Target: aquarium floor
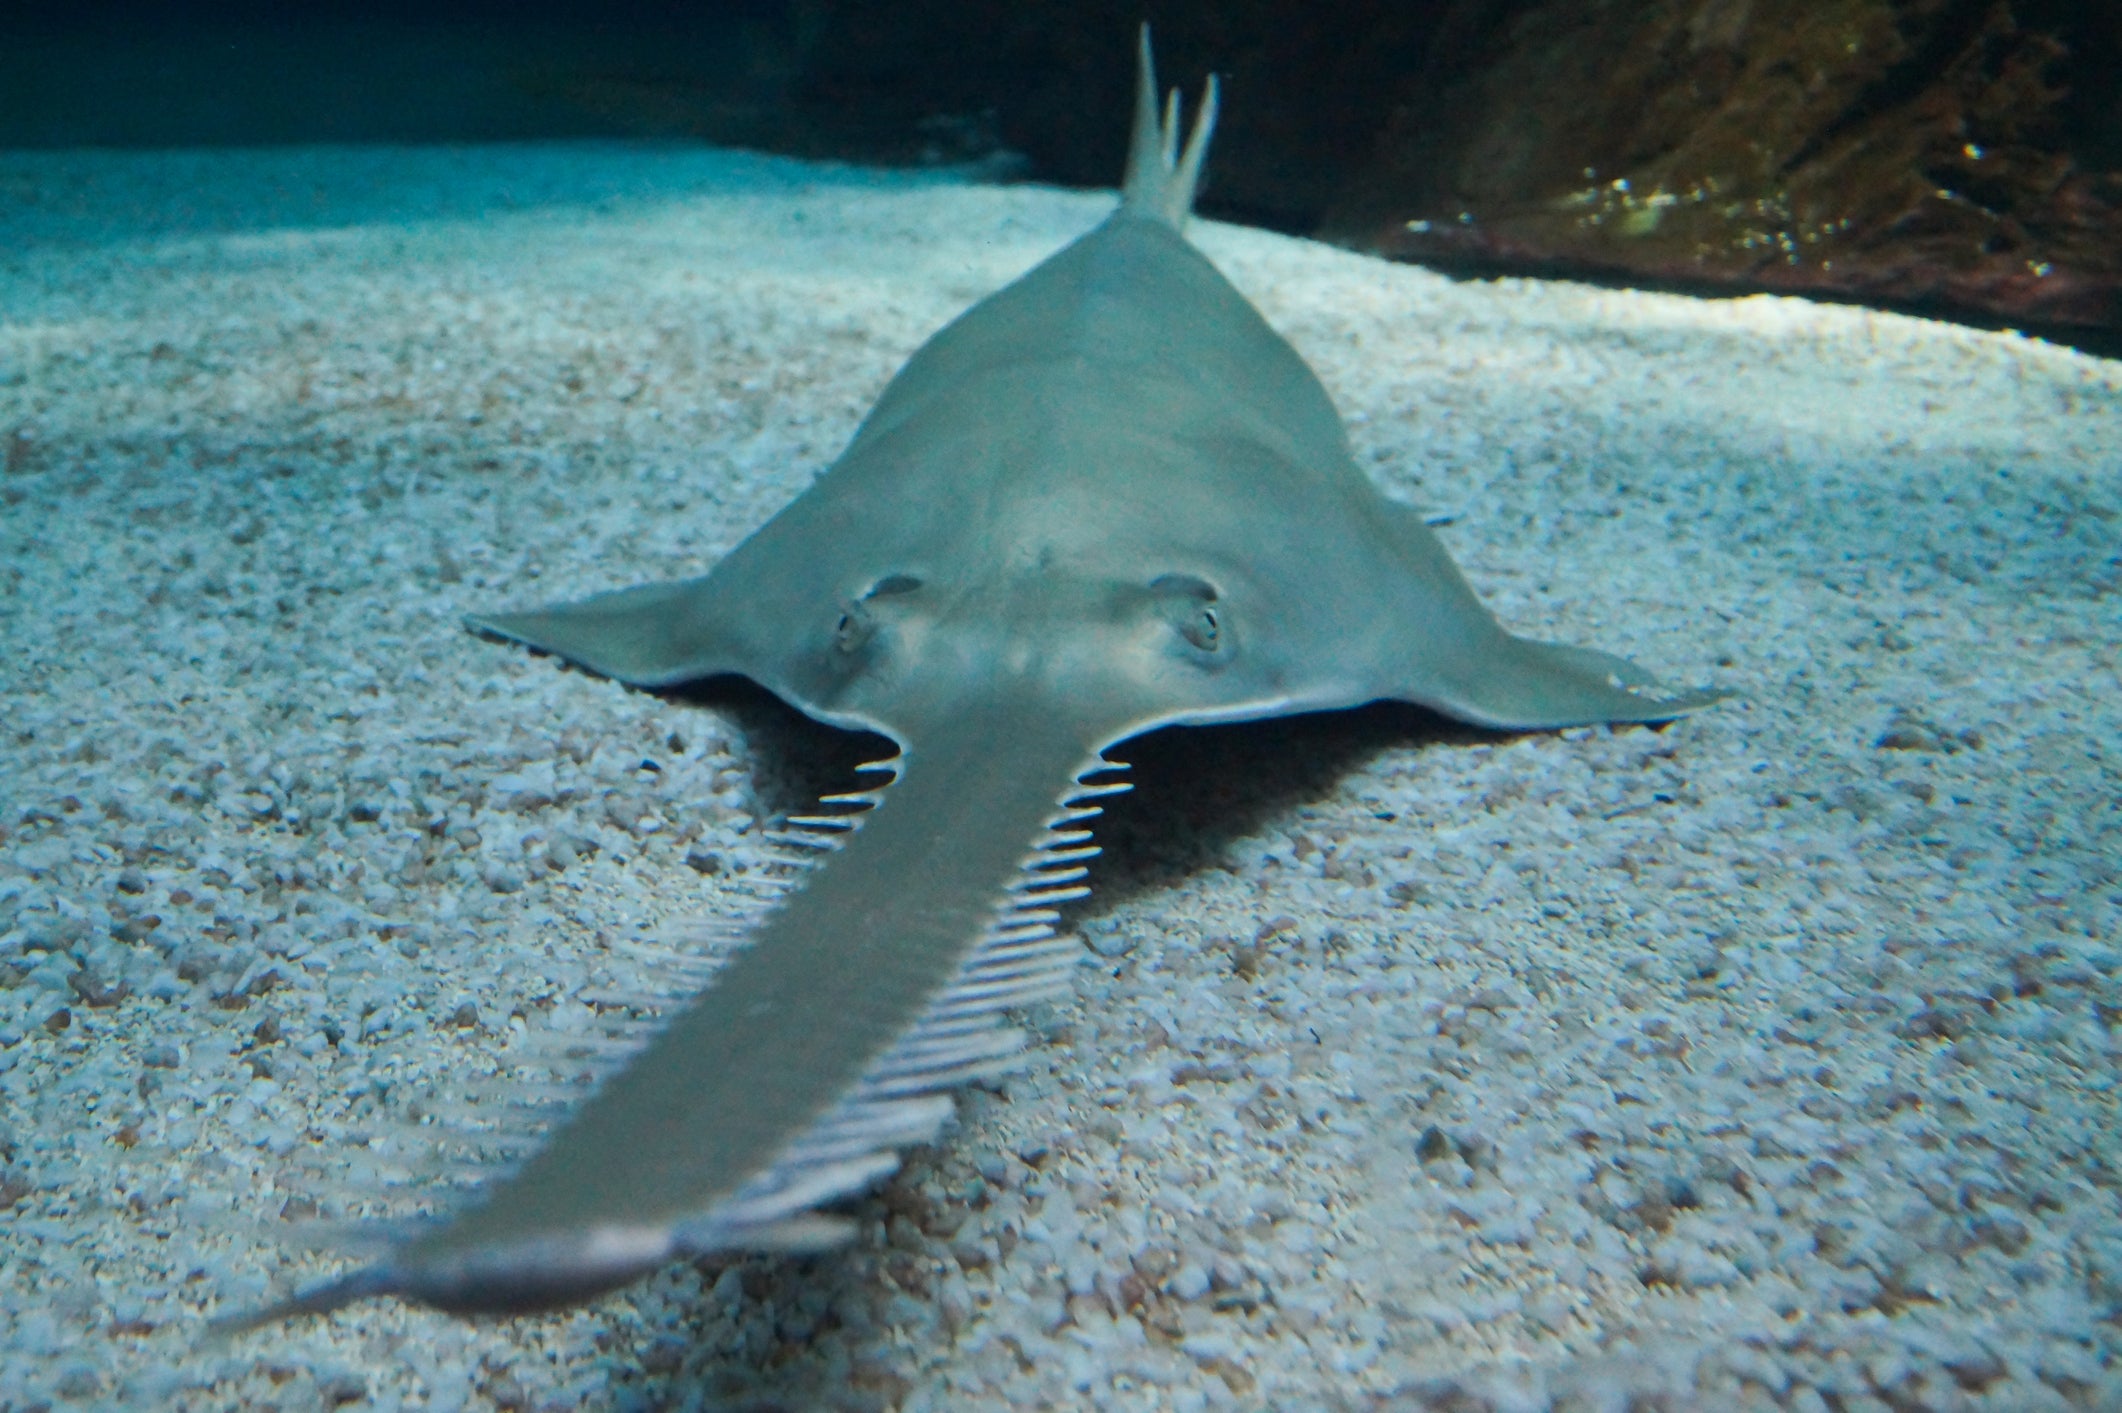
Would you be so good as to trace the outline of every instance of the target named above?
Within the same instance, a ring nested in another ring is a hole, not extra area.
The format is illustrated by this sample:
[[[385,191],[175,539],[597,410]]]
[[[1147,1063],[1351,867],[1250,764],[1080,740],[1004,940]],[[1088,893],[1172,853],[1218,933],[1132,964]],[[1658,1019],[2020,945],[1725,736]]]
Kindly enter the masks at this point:
[[[418,1208],[447,1107],[490,1075],[613,1023],[696,918],[741,915],[780,863],[762,828],[855,757],[748,696],[659,700],[463,632],[459,615],[699,572],[812,480],[904,355],[948,318],[1103,216],[1110,197],[884,175],[690,149],[567,147],[0,156],[0,1408],[861,1409],[2120,1408],[2122,953],[2122,367],[2021,338],[1774,298],[1713,302],[1536,282],[1462,283],[1275,236],[1204,224],[1198,240],[1317,368],[1382,486],[1453,518],[1439,533],[1498,614],[1522,632],[1594,643],[1731,699],[1671,726],[1490,738],[1397,710],[1150,740],[1075,929],[1088,944],[1075,995],[1030,1017],[1040,1037],[1023,1072],[966,1098],[956,1130],[865,1202],[851,1250],[680,1266],[574,1313],[484,1324],[378,1303],[217,1343],[204,1322],[343,1267],[313,1222]]]

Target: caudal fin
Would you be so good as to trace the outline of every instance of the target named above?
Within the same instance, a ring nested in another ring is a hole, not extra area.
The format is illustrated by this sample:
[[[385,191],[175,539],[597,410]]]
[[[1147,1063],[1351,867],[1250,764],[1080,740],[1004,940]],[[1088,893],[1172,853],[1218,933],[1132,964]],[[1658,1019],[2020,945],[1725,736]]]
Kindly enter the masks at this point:
[[[1191,132],[1187,134],[1183,154],[1180,149],[1181,128],[1178,89],[1169,92],[1160,114],[1148,24],[1141,27],[1137,105],[1123,189],[1123,207],[1182,229],[1193,205],[1205,155],[1218,112],[1218,83],[1213,74],[1208,77]]]

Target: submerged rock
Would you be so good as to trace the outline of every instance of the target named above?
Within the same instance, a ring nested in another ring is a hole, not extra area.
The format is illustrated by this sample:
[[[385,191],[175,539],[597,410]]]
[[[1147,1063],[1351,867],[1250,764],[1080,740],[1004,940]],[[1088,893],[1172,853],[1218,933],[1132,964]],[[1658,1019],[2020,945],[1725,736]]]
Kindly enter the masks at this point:
[[[1437,45],[1365,170],[1321,223],[1327,237],[1399,257],[1493,268],[1536,268],[1705,285],[1825,294],[2041,325],[2122,328],[2122,172],[2089,167],[2065,145],[2073,118],[2066,76],[2098,73],[2098,49],[2117,40],[2088,18],[2069,36],[2020,23],[2009,4],[1932,0],[1863,0],[1828,7],[1799,0],[1656,0],[1619,10],[1546,1],[1492,9]]]

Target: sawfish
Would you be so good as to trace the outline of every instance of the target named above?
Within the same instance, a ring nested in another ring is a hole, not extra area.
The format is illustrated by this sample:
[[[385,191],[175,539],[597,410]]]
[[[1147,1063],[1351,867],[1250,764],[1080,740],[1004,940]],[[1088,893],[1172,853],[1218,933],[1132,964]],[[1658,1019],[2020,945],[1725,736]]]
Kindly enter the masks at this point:
[[[821,722],[889,737],[897,755],[864,768],[882,777],[796,822],[831,838],[831,852],[709,982],[523,1161],[366,1265],[240,1322],[247,1325],[386,1295],[457,1313],[519,1312],[575,1304],[675,1261],[721,1251],[823,1248],[852,1235],[852,1222],[819,1209],[881,1181],[906,1147],[934,1140],[953,1111],[952,1089],[1008,1060],[1026,1041],[1004,1015],[1065,985],[1081,943],[1057,930],[1060,905],[1083,895],[1097,797],[1127,787],[1110,748],[1156,728],[1249,720],[1399,699],[1478,726],[1517,730],[1672,719],[1717,695],[1668,689],[1623,658],[1514,636],[1482,605],[1418,510],[1384,496],[1356,465],[1339,416],[1316,375],[1184,234],[1218,110],[1213,76],[1186,132],[1177,89],[1159,106],[1146,27],[1122,199],[1108,220],[937,332],[897,373],[830,470],[701,577],[624,589],[572,604],[474,618],[470,625],[645,690],[737,674]]]

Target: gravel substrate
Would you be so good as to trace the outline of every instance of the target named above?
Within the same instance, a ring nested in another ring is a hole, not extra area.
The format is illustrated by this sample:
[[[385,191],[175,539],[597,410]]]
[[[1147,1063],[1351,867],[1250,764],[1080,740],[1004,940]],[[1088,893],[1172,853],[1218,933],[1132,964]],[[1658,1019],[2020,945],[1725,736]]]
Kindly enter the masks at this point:
[[[404,1208],[389,1180],[421,1171],[440,1113],[488,1075],[621,1024],[695,918],[740,915],[784,865],[763,832],[860,754],[744,693],[659,700],[463,633],[458,616],[699,571],[809,483],[907,352],[950,316],[1104,216],[1111,198],[846,171],[706,151],[584,147],[0,157],[0,1407],[248,1408],[1980,1409],[2122,1408],[2117,1096],[2122,914],[2122,367],[2017,337],[1770,298],[1717,302],[1528,282],[1465,284],[1270,235],[1206,225],[1197,239],[1320,371],[1381,485],[1457,518],[1440,533],[1497,611],[1518,630],[1593,643],[1735,696],[1675,726],[1491,738],[1400,708],[1150,740],[1075,928],[1088,944],[1076,997],[1030,1017],[1043,1038],[1022,1074],[967,1097],[957,1130],[857,1209],[864,1238],[848,1252],[683,1266],[573,1314],[478,1325],[382,1303],[215,1344],[202,1325],[344,1263],[302,1243],[311,1219]]]

